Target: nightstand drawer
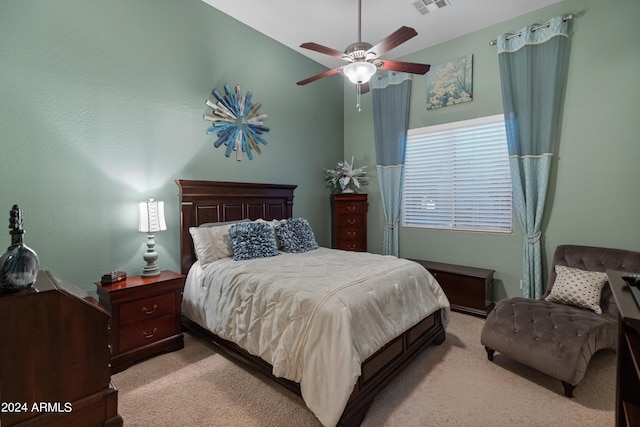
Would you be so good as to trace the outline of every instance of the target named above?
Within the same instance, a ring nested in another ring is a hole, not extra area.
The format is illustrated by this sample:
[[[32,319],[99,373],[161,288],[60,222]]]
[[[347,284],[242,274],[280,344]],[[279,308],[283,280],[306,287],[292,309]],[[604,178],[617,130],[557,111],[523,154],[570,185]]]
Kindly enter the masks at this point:
[[[133,324],[120,329],[120,352],[124,352],[130,349],[146,345],[175,334],[176,315],[170,315],[155,319],[151,319]]]
[[[142,299],[127,303],[122,304],[120,310],[120,327],[151,318],[157,318],[162,316],[176,313],[176,298],[175,293],[169,293]]]

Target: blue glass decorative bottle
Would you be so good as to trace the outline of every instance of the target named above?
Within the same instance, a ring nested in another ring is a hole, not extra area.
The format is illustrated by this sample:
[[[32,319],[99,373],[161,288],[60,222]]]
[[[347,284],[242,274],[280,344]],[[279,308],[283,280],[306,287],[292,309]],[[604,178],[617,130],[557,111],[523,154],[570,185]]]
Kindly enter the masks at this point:
[[[36,252],[23,243],[23,237],[24,234],[22,212],[17,205],[14,205],[10,212],[10,226],[11,244],[6,252],[0,258],[0,290],[2,293],[13,292],[31,287],[35,281],[39,270],[39,260]]]

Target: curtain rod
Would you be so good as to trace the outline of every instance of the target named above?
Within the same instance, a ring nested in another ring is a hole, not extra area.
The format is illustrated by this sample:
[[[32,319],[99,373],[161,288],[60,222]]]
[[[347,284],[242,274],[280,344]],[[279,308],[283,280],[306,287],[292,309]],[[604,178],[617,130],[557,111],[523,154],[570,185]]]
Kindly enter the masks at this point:
[[[548,21],[547,23],[540,25],[535,26],[531,28],[532,32],[542,28],[548,27],[550,24]],[[567,15],[562,18],[565,22],[574,18],[574,14],[571,14]],[[521,36],[521,32],[518,32],[518,33],[506,36],[507,40],[512,38]],[[495,39],[489,42],[489,46],[493,46],[497,44],[497,40]]]

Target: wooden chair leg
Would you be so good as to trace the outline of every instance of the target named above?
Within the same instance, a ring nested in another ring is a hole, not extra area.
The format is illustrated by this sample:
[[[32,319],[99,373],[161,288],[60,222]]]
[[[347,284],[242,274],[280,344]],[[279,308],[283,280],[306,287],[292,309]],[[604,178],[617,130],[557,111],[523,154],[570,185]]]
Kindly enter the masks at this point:
[[[495,350],[494,350],[490,348],[485,346],[485,351],[486,349],[488,359],[489,361],[493,361],[493,357],[494,357]]]
[[[566,397],[572,398],[573,396],[573,392],[576,386],[570,384],[564,381],[562,381],[562,383],[564,387],[564,393]]]

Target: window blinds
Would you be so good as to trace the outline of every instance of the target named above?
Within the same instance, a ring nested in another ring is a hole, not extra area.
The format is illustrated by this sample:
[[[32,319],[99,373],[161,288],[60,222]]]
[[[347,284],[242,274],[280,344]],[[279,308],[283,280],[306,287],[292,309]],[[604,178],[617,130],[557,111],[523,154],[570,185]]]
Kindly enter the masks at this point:
[[[402,226],[501,232],[512,232],[512,207],[510,171],[503,115],[410,130],[408,135],[403,186],[403,197]]]

